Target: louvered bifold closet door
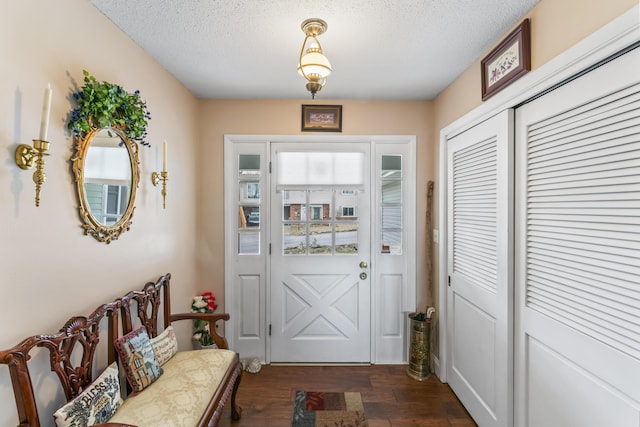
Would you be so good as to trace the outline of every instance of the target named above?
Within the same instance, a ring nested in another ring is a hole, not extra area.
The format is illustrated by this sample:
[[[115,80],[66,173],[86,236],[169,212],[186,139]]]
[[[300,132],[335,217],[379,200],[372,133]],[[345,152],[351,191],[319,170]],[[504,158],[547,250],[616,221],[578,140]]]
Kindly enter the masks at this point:
[[[517,290],[521,291],[522,322],[519,326],[518,382],[523,398],[518,419],[524,426],[568,425],[593,426],[599,425],[638,426],[640,414],[640,142],[640,67],[637,53],[630,53],[614,62],[627,63],[604,66],[519,110],[517,114],[518,187],[519,245]]]
[[[449,283],[447,295],[447,348],[449,356],[447,367],[447,381],[479,426],[512,426],[512,311],[513,304],[512,281],[512,229],[513,111],[509,110],[499,114],[447,141],[448,175],[448,257]]]

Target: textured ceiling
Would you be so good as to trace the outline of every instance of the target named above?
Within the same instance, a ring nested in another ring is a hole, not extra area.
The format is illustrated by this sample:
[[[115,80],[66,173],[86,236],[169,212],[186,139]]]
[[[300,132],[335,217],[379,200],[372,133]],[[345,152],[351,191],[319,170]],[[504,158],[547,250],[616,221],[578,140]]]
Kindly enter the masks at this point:
[[[426,100],[434,98],[524,16],[540,0],[200,0],[90,0],[94,5],[197,96],[203,98],[297,99],[311,97],[305,88],[305,81],[296,71],[299,52],[304,38],[300,25],[307,18],[318,17],[328,22],[328,31],[318,38],[334,71],[316,99],[371,99]]]

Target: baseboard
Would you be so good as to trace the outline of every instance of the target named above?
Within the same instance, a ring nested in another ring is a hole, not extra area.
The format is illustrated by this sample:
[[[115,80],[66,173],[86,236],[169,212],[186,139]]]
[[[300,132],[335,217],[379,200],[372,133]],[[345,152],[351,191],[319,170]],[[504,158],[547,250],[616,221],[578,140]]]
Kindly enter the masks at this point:
[[[432,356],[433,360],[434,369],[434,373],[443,383],[442,379],[443,377],[441,374],[440,370],[441,368],[439,358],[434,355]]]

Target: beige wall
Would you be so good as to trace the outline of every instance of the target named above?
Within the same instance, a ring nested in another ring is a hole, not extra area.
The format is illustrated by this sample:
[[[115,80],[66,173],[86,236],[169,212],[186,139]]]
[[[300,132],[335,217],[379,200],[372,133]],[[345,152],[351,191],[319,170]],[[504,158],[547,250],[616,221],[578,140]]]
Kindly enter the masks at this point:
[[[197,120],[198,100],[91,5],[89,1],[67,0],[23,0],[0,2],[0,154],[0,273],[0,350],[9,347],[31,334],[56,332],[71,315],[88,314],[101,303],[109,301],[167,272],[173,273],[172,303],[177,309],[188,310],[193,293],[202,290],[195,281],[195,170],[193,166],[198,135]],[[86,69],[99,79],[122,85],[128,91],[140,90],[152,115],[148,131],[152,147],[140,149],[141,180],[131,230],[109,245],[83,235],[77,209],[78,204],[69,160],[73,151],[73,138],[65,131],[65,122],[72,107],[70,96],[76,83],[82,84],[82,69]],[[35,207],[32,172],[18,169],[13,159],[16,146],[38,137],[44,89],[51,82],[53,97],[49,138],[51,147],[45,170],[48,178],[43,186],[40,207]],[[14,426],[18,424],[6,365],[0,365],[0,426]],[[170,176],[167,209],[162,209],[160,191],[150,185],[150,172],[161,168],[162,139],[168,140]],[[54,380],[38,378],[35,385],[45,393],[47,408],[51,409],[61,403],[60,391],[53,388]],[[45,425],[53,424],[43,408]]]
[[[224,255],[223,251],[224,233],[224,207],[222,202],[224,190],[223,163],[223,138],[225,134],[297,135],[301,134],[301,105],[314,103],[308,99],[298,100],[201,100],[200,118],[202,135],[199,160],[200,202],[198,209],[198,270],[201,274],[201,281],[213,284],[216,295],[222,295],[224,286]],[[417,222],[418,248],[416,256],[419,264],[417,275],[420,306],[424,306],[425,295],[424,291],[425,281],[424,257],[425,237],[426,182],[434,179],[432,154],[434,150],[433,141],[430,137],[434,132],[430,119],[433,115],[431,102],[423,101],[357,101],[321,99],[314,102],[322,104],[343,104],[343,135],[417,135]]]
[[[523,18],[530,17],[531,31],[531,50],[532,70],[537,69],[603,26],[638,4],[638,0],[542,0]],[[471,111],[482,103],[481,90],[480,61],[493,47],[479,55],[477,60],[434,100],[434,132],[431,136],[435,153],[429,156],[435,161],[434,168],[438,172],[440,130]],[[438,280],[439,269],[438,249],[436,244],[435,252],[435,284],[436,302],[439,285]],[[437,225],[437,191],[434,218]],[[494,43],[497,45],[510,30]],[[436,355],[438,354],[436,337]]]

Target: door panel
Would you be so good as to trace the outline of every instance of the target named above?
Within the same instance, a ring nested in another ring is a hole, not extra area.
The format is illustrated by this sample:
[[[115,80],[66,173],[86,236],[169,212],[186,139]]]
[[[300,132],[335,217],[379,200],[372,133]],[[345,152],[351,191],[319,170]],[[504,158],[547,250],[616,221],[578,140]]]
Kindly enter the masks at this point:
[[[276,179],[272,184],[271,230],[272,240],[271,267],[271,361],[276,362],[369,362],[371,358],[370,337],[370,311],[371,297],[369,273],[370,255],[369,144],[350,144],[334,145],[328,144],[322,147],[321,161],[316,165],[313,159],[307,159],[310,169],[330,169],[333,161],[325,161],[327,153],[353,150],[363,154],[363,183],[351,186],[337,182],[326,184],[296,184],[291,176],[285,177],[286,185],[279,185]],[[300,145],[282,144],[272,145],[272,159],[275,176],[283,173],[278,170],[278,153],[300,151]],[[365,268],[360,267],[361,260],[368,264]]]
[[[516,251],[517,314],[516,331],[516,425],[530,427],[553,426],[638,426],[640,418],[640,273],[640,77],[640,49],[636,49],[518,109],[516,119],[517,198]]]
[[[448,141],[449,225],[448,236],[449,246],[448,326],[448,339],[451,361],[448,365],[447,377],[450,385],[473,417],[482,426],[511,426],[513,394],[512,329],[513,318],[512,263],[512,225],[513,112],[508,110],[459,135]]]

